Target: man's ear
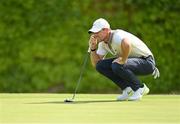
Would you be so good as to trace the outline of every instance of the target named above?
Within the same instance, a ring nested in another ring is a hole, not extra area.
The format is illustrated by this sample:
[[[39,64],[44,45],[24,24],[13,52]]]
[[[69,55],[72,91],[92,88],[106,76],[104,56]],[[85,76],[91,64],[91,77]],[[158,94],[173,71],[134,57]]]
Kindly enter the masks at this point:
[[[108,28],[104,28],[102,30],[104,31]]]
[[[108,31],[110,29],[106,28],[101,29],[104,31]]]

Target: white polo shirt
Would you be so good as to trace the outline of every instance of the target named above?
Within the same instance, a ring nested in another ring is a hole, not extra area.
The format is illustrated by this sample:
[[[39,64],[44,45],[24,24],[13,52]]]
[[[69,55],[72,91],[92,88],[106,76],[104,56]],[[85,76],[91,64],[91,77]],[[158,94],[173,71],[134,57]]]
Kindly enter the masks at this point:
[[[129,56],[130,57],[146,57],[150,55],[153,57],[153,55],[149,48],[146,46],[144,42],[139,39],[139,38],[132,34],[123,30],[117,29],[118,30],[113,30],[111,31],[113,35],[112,34],[112,38],[111,45],[112,49],[109,48],[108,44],[107,44],[104,42],[100,42],[98,45],[97,54],[101,55],[105,55],[109,52],[113,55],[117,56],[121,56],[122,53],[121,48],[121,43],[124,38],[128,38],[130,40],[131,44],[131,50]]]

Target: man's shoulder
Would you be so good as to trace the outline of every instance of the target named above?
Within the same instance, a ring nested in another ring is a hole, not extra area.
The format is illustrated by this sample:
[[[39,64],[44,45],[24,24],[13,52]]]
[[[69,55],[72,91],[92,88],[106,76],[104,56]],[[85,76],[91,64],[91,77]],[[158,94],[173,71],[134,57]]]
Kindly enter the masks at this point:
[[[127,32],[125,30],[121,29],[116,29],[111,31],[116,34],[117,33]]]
[[[120,29],[115,29],[117,30],[113,30],[114,37],[115,39],[119,39],[120,37],[120,39],[127,38],[132,38],[132,36],[135,36],[130,33],[124,30]]]
[[[127,32],[121,29],[115,29],[117,30],[112,30],[113,35],[116,37],[121,37]]]
[[[116,34],[121,32],[121,29],[114,29],[116,30],[112,30],[110,31],[114,34]]]
[[[122,36],[124,35],[122,35],[124,31],[121,29],[115,29],[117,30],[112,30],[113,35],[113,39],[112,37],[113,41],[117,42],[115,41],[121,41],[123,37]]]

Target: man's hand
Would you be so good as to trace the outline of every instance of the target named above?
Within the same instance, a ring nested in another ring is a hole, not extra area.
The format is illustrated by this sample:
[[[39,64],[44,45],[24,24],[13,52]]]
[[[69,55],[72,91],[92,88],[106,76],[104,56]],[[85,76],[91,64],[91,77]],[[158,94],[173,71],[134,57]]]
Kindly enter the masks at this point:
[[[125,64],[127,62],[123,61],[122,57],[120,57],[116,59],[111,63],[115,63],[115,62],[119,64]]]
[[[95,39],[93,35],[91,35],[89,41],[89,46],[91,50],[93,50],[97,48],[97,39]]]

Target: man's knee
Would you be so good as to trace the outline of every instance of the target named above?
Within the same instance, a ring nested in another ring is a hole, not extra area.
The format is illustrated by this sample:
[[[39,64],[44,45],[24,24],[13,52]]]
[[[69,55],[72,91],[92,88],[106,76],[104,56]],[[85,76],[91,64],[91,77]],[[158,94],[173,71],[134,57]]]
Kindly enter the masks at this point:
[[[113,72],[115,73],[119,73],[123,72],[123,65],[121,65],[117,63],[112,63],[111,67]]]
[[[103,64],[101,60],[99,61],[98,61],[96,65],[96,69],[98,72],[102,72],[103,70]]]

